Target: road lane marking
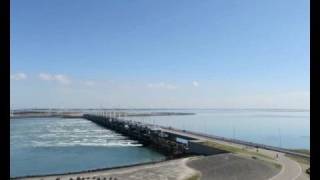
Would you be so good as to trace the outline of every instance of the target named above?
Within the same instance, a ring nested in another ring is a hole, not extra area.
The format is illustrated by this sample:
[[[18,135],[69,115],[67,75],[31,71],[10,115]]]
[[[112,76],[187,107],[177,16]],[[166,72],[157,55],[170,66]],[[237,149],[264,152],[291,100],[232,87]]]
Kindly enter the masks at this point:
[[[284,163],[279,161],[281,165],[281,171],[277,174],[268,180],[272,180],[278,177],[283,174],[284,170],[285,172],[285,167]]]
[[[293,178],[293,180],[295,180],[300,176],[302,172],[302,167],[301,169],[300,163],[299,165],[296,161],[292,160],[293,161],[297,164],[299,168],[299,172],[298,175]]]

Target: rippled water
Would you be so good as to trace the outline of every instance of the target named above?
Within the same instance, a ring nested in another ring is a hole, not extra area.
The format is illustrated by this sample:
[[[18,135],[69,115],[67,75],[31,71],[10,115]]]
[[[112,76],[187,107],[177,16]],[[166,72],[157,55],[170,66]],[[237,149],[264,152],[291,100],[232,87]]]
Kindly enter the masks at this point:
[[[25,119],[12,119],[10,125],[10,176],[17,176],[41,174],[58,173],[108,167],[154,161],[166,158],[158,153],[144,147],[140,144],[112,131],[103,128],[87,120],[81,119],[38,118],[27,118]]]

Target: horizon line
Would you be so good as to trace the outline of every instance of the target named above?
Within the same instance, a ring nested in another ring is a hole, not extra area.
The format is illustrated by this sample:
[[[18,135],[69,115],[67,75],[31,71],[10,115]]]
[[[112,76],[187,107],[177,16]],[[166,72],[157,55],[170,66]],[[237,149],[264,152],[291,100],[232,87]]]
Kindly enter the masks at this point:
[[[184,110],[190,109],[190,110],[194,109],[203,110],[297,110],[310,111],[310,108],[221,108],[196,108],[198,107],[192,108],[185,108],[181,107],[177,108],[150,108],[148,107],[132,108],[117,107],[111,108],[106,108],[102,107],[98,108],[89,108],[91,107],[85,108],[70,108],[54,107],[48,108],[50,107],[36,108],[31,107],[29,108],[15,108],[11,109],[10,107],[10,110],[41,110],[56,109],[60,109],[79,110],[102,110],[100,109],[107,110],[153,110],[172,110],[179,109]]]

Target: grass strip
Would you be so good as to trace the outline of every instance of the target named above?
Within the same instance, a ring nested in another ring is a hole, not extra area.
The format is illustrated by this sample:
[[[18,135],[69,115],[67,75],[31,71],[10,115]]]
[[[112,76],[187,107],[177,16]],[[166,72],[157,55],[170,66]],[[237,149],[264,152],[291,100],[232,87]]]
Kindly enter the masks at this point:
[[[197,172],[197,174],[195,174],[185,179],[186,180],[200,180],[200,176]]]
[[[256,156],[268,159],[273,160],[272,158],[266,155],[262,154],[258,152],[253,151],[249,151],[245,149],[232,146],[228,145],[226,145],[210,141],[203,141],[205,142],[201,142],[201,144],[214,148],[227,151],[233,153],[244,154],[253,155],[251,156]]]

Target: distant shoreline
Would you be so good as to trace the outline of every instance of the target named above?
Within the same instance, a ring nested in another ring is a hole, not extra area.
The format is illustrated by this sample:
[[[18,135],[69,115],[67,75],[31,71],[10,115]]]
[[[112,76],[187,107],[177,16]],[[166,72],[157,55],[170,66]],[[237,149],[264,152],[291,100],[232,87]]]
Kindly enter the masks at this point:
[[[49,118],[53,117],[62,118],[82,118],[84,113],[80,112],[59,112],[55,111],[51,112],[31,111],[23,111],[19,112],[15,112],[12,114],[10,116],[11,119],[30,118]],[[118,115],[129,117],[136,116],[134,117],[157,116],[175,116],[180,115],[178,116],[185,115],[195,115],[196,113],[173,112],[160,112],[140,113],[131,113],[117,112],[119,113]]]
[[[298,108],[15,108],[11,110],[18,111],[41,111],[39,112],[47,111],[64,111],[62,110],[69,111],[142,111],[147,110],[145,111],[154,110],[166,110],[164,111],[171,110],[220,110],[225,111],[223,110],[230,111],[234,110],[263,111],[299,111],[306,112],[310,111],[310,109]]]

